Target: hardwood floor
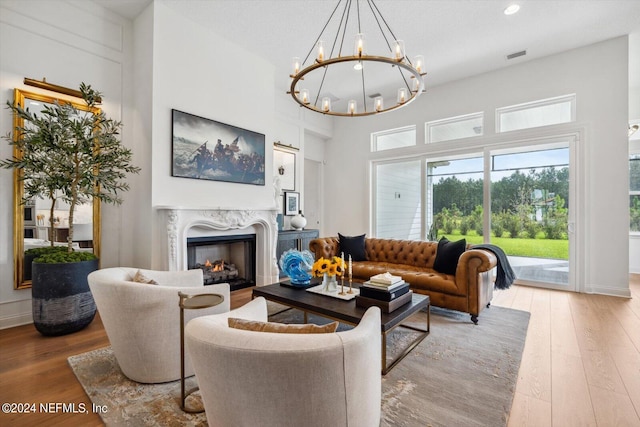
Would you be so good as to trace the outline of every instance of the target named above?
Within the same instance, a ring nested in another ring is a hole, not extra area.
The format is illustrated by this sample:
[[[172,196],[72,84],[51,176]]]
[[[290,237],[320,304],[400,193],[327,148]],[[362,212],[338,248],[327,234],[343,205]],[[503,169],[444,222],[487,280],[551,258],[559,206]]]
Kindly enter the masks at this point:
[[[603,426],[640,426],[640,275],[632,275],[630,281],[632,299],[571,293],[518,286],[505,291],[495,291],[492,305],[531,311],[531,318],[508,427],[535,426]],[[45,403],[85,404],[90,414],[55,413],[11,414],[0,413],[0,425],[7,426],[101,426],[100,416],[91,412],[91,403],[67,363],[67,357],[107,346],[108,341],[99,316],[84,330],[66,337],[44,338],[30,325],[0,331],[0,403],[40,404]],[[232,307],[241,306],[251,298],[251,288],[232,293]]]
[[[493,304],[532,312],[515,395],[508,425],[512,427],[531,426],[640,426],[640,275],[632,275],[630,281],[632,299],[572,293],[517,286],[494,293]]]

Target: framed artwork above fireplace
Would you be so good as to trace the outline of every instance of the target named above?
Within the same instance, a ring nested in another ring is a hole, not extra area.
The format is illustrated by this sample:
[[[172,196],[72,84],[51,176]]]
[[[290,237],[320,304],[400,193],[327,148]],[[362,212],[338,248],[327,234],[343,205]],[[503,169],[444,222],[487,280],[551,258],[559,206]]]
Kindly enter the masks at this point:
[[[172,176],[178,177],[259,185],[265,185],[265,135],[173,109],[172,114]]]

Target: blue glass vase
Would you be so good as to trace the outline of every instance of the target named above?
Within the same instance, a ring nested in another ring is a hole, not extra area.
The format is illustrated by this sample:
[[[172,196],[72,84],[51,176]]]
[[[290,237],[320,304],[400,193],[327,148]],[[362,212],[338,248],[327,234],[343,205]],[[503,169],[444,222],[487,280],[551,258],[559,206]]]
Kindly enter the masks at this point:
[[[279,261],[279,265],[281,269],[290,279],[291,284],[294,285],[302,286],[310,284],[311,276],[310,272],[314,261],[314,256],[309,250],[299,251],[291,248],[283,253]]]

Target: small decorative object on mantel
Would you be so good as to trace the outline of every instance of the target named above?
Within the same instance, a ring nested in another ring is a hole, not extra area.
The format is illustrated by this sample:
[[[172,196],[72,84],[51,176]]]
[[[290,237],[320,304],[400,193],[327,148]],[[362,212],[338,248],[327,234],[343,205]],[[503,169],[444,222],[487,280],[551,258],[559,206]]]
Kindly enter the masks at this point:
[[[311,252],[307,250],[301,251],[291,249],[284,252],[280,258],[279,265],[282,270],[290,279],[291,284],[295,287],[304,287],[310,284],[311,278],[312,276],[308,273],[312,268],[314,258]]]
[[[291,218],[291,225],[294,229],[299,230],[301,230],[306,226],[307,222],[306,218],[303,215],[301,209],[298,214]]]

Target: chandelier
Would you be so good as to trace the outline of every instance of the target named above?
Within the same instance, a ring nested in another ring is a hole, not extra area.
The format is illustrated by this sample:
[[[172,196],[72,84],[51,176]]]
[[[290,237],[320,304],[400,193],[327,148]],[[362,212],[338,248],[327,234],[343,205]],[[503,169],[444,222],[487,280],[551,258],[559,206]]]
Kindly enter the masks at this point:
[[[404,42],[396,37],[373,0],[339,0],[337,4],[304,60],[294,56],[292,61],[291,84],[288,92],[299,105],[315,112],[333,116],[354,117],[373,115],[393,110],[411,104],[424,90],[424,56],[416,55],[412,62],[406,55]],[[361,8],[369,11],[372,17],[366,24],[370,24],[367,30],[374,29],[366,37],[363,28],[365,24],[361,19]],[[381,54],[373,54],[370,50],[375,45]]]

